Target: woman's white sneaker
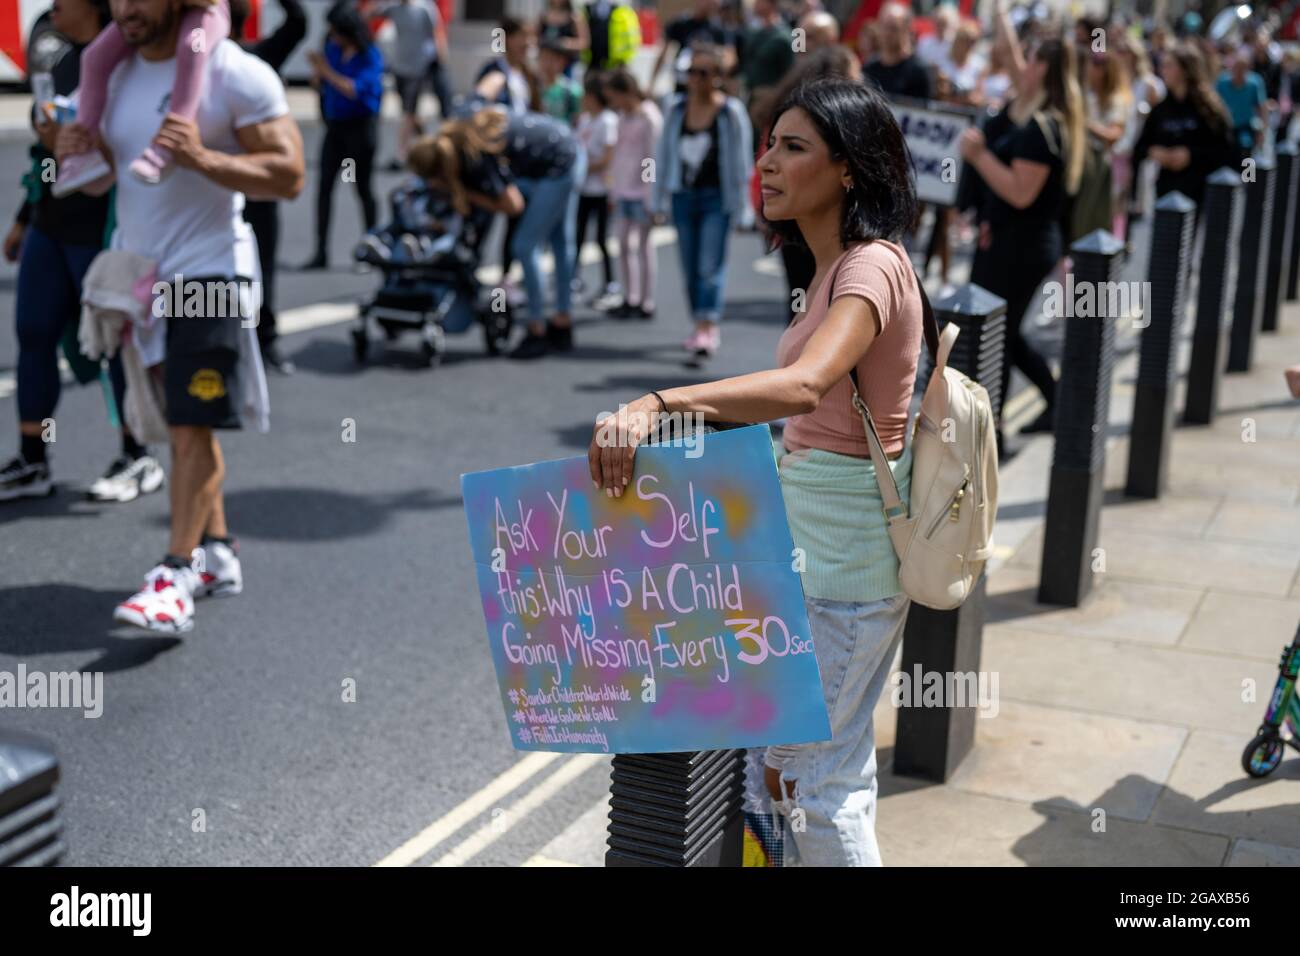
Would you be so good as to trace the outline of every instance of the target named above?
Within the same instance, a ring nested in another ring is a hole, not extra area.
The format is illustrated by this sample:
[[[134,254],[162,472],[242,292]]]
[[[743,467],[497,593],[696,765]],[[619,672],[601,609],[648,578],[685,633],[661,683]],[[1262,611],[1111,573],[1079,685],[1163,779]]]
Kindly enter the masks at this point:
[[[123,455],[112,463],[101,478],[97,479],[88,489],[87,496],[94,501],[129,502],[142,495],[157,491],[165,483],[165,474],[159,462],[151,456],[146,455],[136,459]]]
[[[54,493],[54,488],[48,466],[45,462],[31,463],[19,456],[7,463],[0,471],[0,501],[13,500],[28,497],[44,497]]]

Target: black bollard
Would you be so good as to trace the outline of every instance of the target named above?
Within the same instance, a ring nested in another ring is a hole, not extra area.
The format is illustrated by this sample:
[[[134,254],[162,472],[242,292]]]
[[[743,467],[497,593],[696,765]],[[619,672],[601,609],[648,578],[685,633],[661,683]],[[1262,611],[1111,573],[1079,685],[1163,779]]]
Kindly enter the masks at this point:
[[[1216,414],[1221,377],[1226,359],[1226,334],[1230,324],[1225,320],[1234,301],[1238,269],[1239,246],[1245,204],[1240,173],[1226,166],[1212,174],[1207,180],[1202,217],[1204,224],[1204,237],[1198,271],[1196,314],[1187,379],[1183,423],[1210,425]]]
[[[1145,307],[1131,428],[1125,494],[1135,497],[1158,498],[1166,486],[1168,456],[1174,416],[1173,395],[1177,369],[1177,342],[1188,299],[1188,274],[1195,232],[1196,204],[1180,192],[1170,192],[1156,202],[1149,262],[1150,297]]]
[[[743,861],[744,831],[744,750],[732,750],[652,754],[619,754],[613,758],[606,866],[740,867]],[[649,445],[675,440],[672,423],[663,423],[660,433],[649,436]],[[741,426],[733,423],[713,422],[702,427],[705,434]]]
[[[1109,292],[1119,280],[1123,243],[1110,233],[1098,229],[1072,245],[1074,293],[1093,291],[1093,307],[1087,316],[1078,315],[1074,302],[1068,303],[1054,424],[1055,443],[1046,513],[1038,601],[1045,604],[1079,606],[1093,585],[1092,564],[1102,498],[1106,434],[1114,360],[1117,316],[1107,314],[1114,297]]]
[[[744,775],[744,750],[680,753],[616,755],[612,763],[609,833],[606,866],[735,867],[742,866],[744,834],[743,801]]]
[[[1268,243],[1271,233],[1277,167],[1270,158],[1254,157],[1254,182],[1244,182],[1246,198],[1232,320],[1226,369],[1230,372],[1248,372],[1252,365],[1254,342],[1260,329],[1264,305],[1267,270]]]
[[[1293,203],[1292,240],[1289,250],[1285,301],[1293,302],[1300,298],[1300,197]],[[1289,140],[1286,145],[1296,146]],[[1300,182],[1297,182],[1297,190],[1300,191]]]
[[[972,674],[978,679],[985,619],[985,580],[982,575],[966,601],[955,610],[936,610],[913,603],[908,612],[903,638],[902,669],[906,675],[920,675],[912,681],[918,695],[926,674],[939,674],[947,687],[947,675]],[[977,285],[969,283],[934,304],[935,317],[941,326],[954,322],[961,330],[949,357],[949,364],[986,388],[991,400],[995,422],[1001,410],[1001,372],[1005,349],[1006,301]],[[978,700],[970,699],[962,706],[923,707],[905,705],[899,708],[893,766],[895,773],[945,782],[961,763],[973,745]]]
[[[1264,332],[1275,332],[1278,327],[1280,301],[1283,290],[1289,281],[1290,251],[1293,241],[1298,176],[1300,176],[1300,153],[1294,143],[1284,142],[1275,150],[1276,178],[1274,206],[1267,259],[1268,270],[1265,285],[1265,297],[1260,329]]]

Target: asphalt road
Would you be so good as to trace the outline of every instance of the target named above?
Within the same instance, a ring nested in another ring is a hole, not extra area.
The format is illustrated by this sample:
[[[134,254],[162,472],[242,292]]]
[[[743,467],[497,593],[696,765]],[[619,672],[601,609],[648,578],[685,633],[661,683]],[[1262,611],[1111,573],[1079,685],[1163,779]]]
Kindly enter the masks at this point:
[[[462,472],[584,453],[596,413],[650,390],[768,366],[785,319],[784,278],[755,235],[733,235],[723,351],[706,372],[684,368],[679,343],[689,329],[674,246],[660,246],[659,316],[652,322],[618,322],[579,312],[574,353],[529,364],[485,357],[478,333],[450,338],[447,361],[434,371],[420,367],[413,337],[399,342],[362,369],[354,364],[346,323],[288,335],[283,345],[300,370],[293,378],[271,377],[273,432],[225,438],[227,512],[243,547],[244,595],[200,604],[195,631],[177,640],[113,625],[110,612],[165,550],[168,506],[163,493],[126,505],[89,504],[81,492],[117,452],[97,387],[65,389],[51,456],[60,490],[48,500],[0,505],[0,670],[104,671],[104,711],[98,720],[67,710],[0,710],[0,727],[35,732],[54,744],[62,761],[68,862],[87,864],[372,864],[438,820],[446,829],[422,860],[428,863],[498,821],[465,862],[515,865],[528,859],[599,799],[609,783],[605,761],[584,769],[528,812],[508,813],[524,791],[573,760],[563,757],[522,787],[490,786],[516,763],[498,696],[471,564],[459,492]],[[335,191],[334,269],[324,274],[281,271],[280,308],[354,302],[374,289],[378,277],[352,272],[347,253],[361,232],[357,205],[346,185]],[[12,375],[17,350],[12,330],[15,268],[0,264],[0,455],[7,459],[16,445],[14,400],[2,386]],[[309,257],[315,173],[301,198],[285,205],[281,262],[298,263]],[[25,157],[19,144],[2,143],[0,164],[17,178]],[[355,443],[342,441],[344,419],[355,420]],[[355,681],[356,702],[342,700],[347,680]],[[17,204],[17,189],[0,208],[6,218]],[[384,173],[377,184],[385,194],[398,178]],[[307,129],[309,156],[314,157],[318,133]]]

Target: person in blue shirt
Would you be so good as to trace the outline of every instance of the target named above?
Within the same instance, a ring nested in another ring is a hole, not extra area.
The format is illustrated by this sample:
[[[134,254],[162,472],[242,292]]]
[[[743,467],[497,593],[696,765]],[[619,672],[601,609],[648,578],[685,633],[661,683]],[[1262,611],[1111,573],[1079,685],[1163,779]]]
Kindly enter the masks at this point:
[[[1247,52],[1243,50],[1232,56],[1229,62],[1229,68],[1219,78],[1216,84],[1216,91],[1227,107],[1231,117],[1233,128],[1233,141],[1242,159],[1249,157],[1256,147],[1259,135],[1266,126],[1266,109],[1268,100],[1263,79],[1251,70]]]
[[[354,163],[353,173],[367,232],[375,228],[377,216],[372,184],[372,175],[378,136],[378,119],[383,93],[384,60],[363,18],[350,4],[341,2],[332,7],[327,16],[329,29],[323,53],[315,51],[308,54],[315,82],[321,93],[321,110],[325,128],[321,149],[316,216],[316,252],[303,269],[325,269],[328,264],[328,244],[333,188],[340,170],[347,161]]]

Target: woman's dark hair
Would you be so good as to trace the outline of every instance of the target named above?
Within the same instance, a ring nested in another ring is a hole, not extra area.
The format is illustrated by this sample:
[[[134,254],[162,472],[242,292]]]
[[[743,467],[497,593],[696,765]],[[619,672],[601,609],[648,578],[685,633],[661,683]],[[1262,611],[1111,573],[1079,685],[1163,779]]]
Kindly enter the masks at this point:
[[[606,91],[607,76],[597,71],[589,71],[584,78],[584,93],[593,97],[603,109],[608,106]]]
[[[841,213],[840,240],[843,245],[879,239],[897,241],[913,228],[918,214],[910,153],[895,117],[881,94],[864,83],[832,76],[803,83],[788,95],[772,117],[773,129],[782,114],[791,109],[800,109],[807,115],[828,147],[833,161],[847,161],[852,187],[846,191]],[[785,241],[807,246],[795,220],[765,221],[770,231]]]
[[[1230,114],[1214,87],[1211,73],[1198,46],[1191,41],[1181,41],[1174,44],[1167,52],[1178,64],[1186,77],[1187,97],[1202,120],[1219,136],[1226,136],[1232,128]]]
[[[363,51],[369,49],[374,43],[373,36],[365,20],[352,4],[345,0],[334,5],[327,14],[326,20],[330,29],[354,46]]]
[[[620,93],[633,95],[643,100],[647,97],[631,72],[623,67],[612,72],[607,79],[607,88]]]
[[[508,16],[503,18],[499,22],[499,27],[505,37],[510,37],[524,30],[526,26],[522,20]]]

